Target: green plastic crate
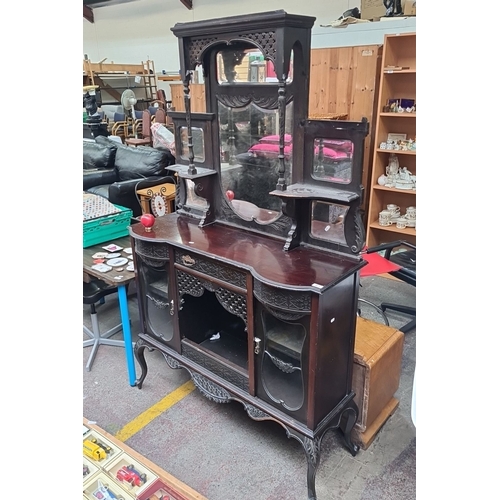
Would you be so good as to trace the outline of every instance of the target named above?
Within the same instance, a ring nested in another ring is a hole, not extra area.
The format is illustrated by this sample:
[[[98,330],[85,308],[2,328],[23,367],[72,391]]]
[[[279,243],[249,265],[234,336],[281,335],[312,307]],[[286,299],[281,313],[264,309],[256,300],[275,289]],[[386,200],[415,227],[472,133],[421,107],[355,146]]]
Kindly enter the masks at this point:
[[[132,215],[132,210],[118,205],[114,205],[121,210],[121,212],[101,217],[83,222],[83,248],[85,248],[128,235],[128,227],[130,226]]]

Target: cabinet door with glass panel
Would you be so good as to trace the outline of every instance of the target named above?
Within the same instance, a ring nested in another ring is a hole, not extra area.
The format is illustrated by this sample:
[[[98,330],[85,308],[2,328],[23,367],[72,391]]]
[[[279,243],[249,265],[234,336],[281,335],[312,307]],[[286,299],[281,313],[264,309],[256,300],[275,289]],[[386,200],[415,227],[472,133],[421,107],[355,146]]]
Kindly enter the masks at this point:
[[[142,303],[139,309],[141,313],[142,331],[153,336],[170,347],[180,350],[180,344],[179,339],[175,337],[173,317],[174,311],[170,288],[170,266],[169,247],[165,244],[154,244],[137,239],[135,243],[136,270],[140,288],[144,292],[139,296]]]

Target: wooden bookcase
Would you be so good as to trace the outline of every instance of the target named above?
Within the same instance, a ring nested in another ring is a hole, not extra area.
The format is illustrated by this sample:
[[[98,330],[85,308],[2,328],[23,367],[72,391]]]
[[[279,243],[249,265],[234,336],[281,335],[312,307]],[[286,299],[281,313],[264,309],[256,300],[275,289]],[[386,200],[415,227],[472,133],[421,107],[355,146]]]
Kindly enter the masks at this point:
[[[378,184],[378,178],[385,173],[388,164],[390,153],[395,153],[398,158],[400,167],[406,167],[412,174],[416,176],[416,150],[389,150],[380,148],[381,143],[386,142],[390,133],[406,134],[407,138],[416,141],[416,112],[385,112],[384,108],[387,104],[389,99],[416,99],[416,33],[385,35],[382,57],[382,68],[380,76],[379,94],[374,144],[374,148],[367,230],[367,247],[402,239],[416,244],[416,229],[408,227],[403,229],[397,228],[395,223],[389,226],[380,226],[378,222],[379,212],[391,204],[395,204],[400,207],[401,215],[405,214],[407,207],[416,205],[416,190],[406,190],[386,187]]]

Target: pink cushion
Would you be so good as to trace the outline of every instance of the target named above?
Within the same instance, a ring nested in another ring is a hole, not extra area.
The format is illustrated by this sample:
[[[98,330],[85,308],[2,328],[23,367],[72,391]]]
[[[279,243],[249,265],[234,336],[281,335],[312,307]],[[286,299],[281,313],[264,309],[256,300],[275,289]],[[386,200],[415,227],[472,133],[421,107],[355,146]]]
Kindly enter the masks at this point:
[[[262,143],[279,144],[279,135],[268,135],[270,136],[265,136],[260,139],[259,142]],[[292,136],[289,134],[285,134],[284,137],[284,141],[285,145],[290,145],[292,141]]]
[[[276,157],[279,153],[279,145],[277,144],[258,143],[249,148],[249,153],[260,156],[269,157]],[[284,146],[284,151],[285,157],[290,157],[292,150],[292,146]]]
[[[348,158],[348,154],[343,151],[339,151],[325,147],[323,149],[324,158],[327,159],[332,159],[334,160],[339,159]],[[319,154],[319,147],[315,147],[315,154]]]
[[[352,153],[352,147],[353,145],[351,141],[347,140],[324,139],[323,143],[325,147],[330,147],[338,151],[344,151],[348,153]]]

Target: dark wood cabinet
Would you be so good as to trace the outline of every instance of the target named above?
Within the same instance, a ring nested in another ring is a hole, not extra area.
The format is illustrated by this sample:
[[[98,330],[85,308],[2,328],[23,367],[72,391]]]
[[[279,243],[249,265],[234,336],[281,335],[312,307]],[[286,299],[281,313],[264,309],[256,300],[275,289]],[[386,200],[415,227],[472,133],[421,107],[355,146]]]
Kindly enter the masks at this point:
[[[173,29],[180,41],[186,113],[172,112],[176,138],[177,164],[169,168],[177,175],[176,212],[156,219],[152,230],[138,223],[130,227],[137,274],[137,283],[142,330],[134,351],[142,371],[136,385],[141,388],[147,376],[146,350],[159,349],[170,367],[186,369],[201,392],[213,402],[241,401],[250,417],[257,420],[273,419],[304,446],[308,464],[307,481],[308,499],[316,499],[315,480],[322,438],[328,430],[339,428],[352,455],[359,449],[351,440],[351,432],[359,414],[352,387],[352,379],[359,273],[364,262],[358,255],[364,244],[364,233],[359,210],[362,194],[360,182],[363,157],[363,142],[368,130],[368,122],[321,122],[307,119],[310,31],[315,18],[273,12],[176,25]],[[236,132],[246,128],[259,134],[251,152],[277,150],[275,157],[267,155],[259,167],[268,169],[270,179],[275,176],[275,187],[270,190],[263,181],[252,186],[260,195],[251,201],[236,194],[230,187],[247,174],[233,148]],[[257,51],[274,66],[274,80],[237,82],[237,65]],[[207,113],[190,113],[189,99],[190,73],[201,63],[206,76]],[[247,109],[262,113],[262,123],[276,123],[277,135],[260,123],[248,124],[233,119]],[[341,164],[346,175],[332,176],[332,169]],[[220,148],[222,136],[228,142],[229,154]],[[287,140],[293,141],[293,148],[285,151]]]

